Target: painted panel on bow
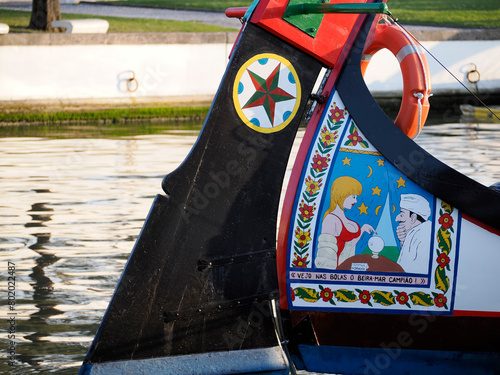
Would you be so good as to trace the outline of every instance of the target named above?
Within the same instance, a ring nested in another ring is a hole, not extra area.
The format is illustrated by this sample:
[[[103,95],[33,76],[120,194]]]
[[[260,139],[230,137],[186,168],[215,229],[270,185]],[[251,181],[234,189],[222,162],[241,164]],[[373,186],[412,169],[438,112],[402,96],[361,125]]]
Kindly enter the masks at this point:
[[[429,313],[450,314],[453,310],[454,290],[461,216],[457,210],[425,191],[388,162],[366,138],[351,118],[339,95],[335,92],[313,139],[303,170],[294,206],[289,234],[288,275],[291,308],[314,310],[380,310],[384,312],[405,312],[424,311]]]

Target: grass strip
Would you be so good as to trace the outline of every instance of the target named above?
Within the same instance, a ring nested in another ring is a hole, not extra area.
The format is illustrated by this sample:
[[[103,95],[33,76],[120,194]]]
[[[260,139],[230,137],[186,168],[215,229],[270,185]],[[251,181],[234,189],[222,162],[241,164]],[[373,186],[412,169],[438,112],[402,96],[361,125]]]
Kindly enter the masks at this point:
[[[391,12],[403,24],[415,24],[435,26],[493,28],[500,28],[500,2],[488,0],[411,0],[388,0],[388,5]],[[234,31],[234,29],[205,24],[198,22],[190,22],[98,16],[109,21],[110,25],[109,33],[122,32],[200,32],[223,31]],[[222,12],[229,7],[245,7],[251,4],[251,0],[186,1],[178,0],[119,0],[111,2],[104,2],[100,4],[124,6],[138,6],[179,9],[191,9],[215,11]],[[33,32],[27,28],[31,12],[0,9],[0,21],[9,24],[12,32]],[[62,19],[96,18],[92,15],[68,14],[62,14]]]
[[[62,13],[61,19],[71,20],[76,19],[97,18],[109,21],[109,33],[143,33],[166,32],[206,32],[235,31],[235,29],[206,24],[193,21],[186,22],[182,21],[161,20],[153,19],[127,18],[118,17],[72,14]],[[0,22],[4,23],[9,25],[9,33],[30,33],[41,32],[28,29],[31,13],[28,11],[23,11],[0,9]]]
[[[132,122],[148,120],[157,121],[167,121],[183,119],[203,119],[208,113],[209,107],[156,107],[154,108],[111,109],[96,111],[73,112],[35,113],[0,113],[0,124],[27,124],[70,123],[103,123],[108,124]]]
[[[468,0],[414,0],[410,1],[406,0],[388,0],[388,6],[393,15],[398,18],[404,24],[415,24],[441,26],[468,27],[481,28],[500,28],[500,2],[488,0],[476,0],[472,1]]]
[[[403,24],[413,24],[439,26],[489,28],[500,28],[500,2],[496,0],[438,0],[388,0],[387,4],[391,12]],[[231,7],[246,7],[252,4],[252,0],[227,0],[209,1],[203,0],[193,1],[171,0],[119,0],[112,3],[114,5],[125,5],[173,8],[188,8],[202,10],[222,11]]]
[[[231,7],[249,7],[253,0],[224,0],[210,1],[204,0],[194,1],[172,0],[117,0],[119,1],[107,2],[103,2],[100,4],[126,6],[129,5],[138,6],[166,8],[179,9],[191,9],[222,12]]]

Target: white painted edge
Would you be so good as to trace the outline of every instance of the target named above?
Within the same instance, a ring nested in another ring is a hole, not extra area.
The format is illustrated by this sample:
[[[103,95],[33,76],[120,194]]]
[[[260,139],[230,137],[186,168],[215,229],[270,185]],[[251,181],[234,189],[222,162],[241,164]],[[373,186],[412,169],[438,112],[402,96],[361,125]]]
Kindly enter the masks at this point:
[[[192,375],[196,374],[213,375],[243,374],[272,372],[288,374],[289,366],[286,356],[281,347],[277,347],[243,350],[226,351],[165,357],[137,360],[109,362],[87,365],[92,367],[84,374],[93,375],[113,375],[132,374],[136,375],[149,374],[175,375],[182,374]]]

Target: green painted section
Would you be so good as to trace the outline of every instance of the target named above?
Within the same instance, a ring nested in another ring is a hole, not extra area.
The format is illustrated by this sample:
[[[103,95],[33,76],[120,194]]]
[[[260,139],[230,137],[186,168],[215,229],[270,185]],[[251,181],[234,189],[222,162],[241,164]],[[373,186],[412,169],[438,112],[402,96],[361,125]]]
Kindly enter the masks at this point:
[[[355,13],[359,14],[376,13],[390,14],[386,3],[363,3],[331,4],[322,2],[318,4],[308,4],[304,3],[300,6],[295,6],[290,9],[291,12],[314,13]]]
[[[323,19],[324,15],[320,13],[306,13],[302,11],[304,4],[318,5],[323,3],[323,0],[290,0],[289,4],[285,12],[284,16],[284,20],[285,20],[307,34],[314,38],[316,35],[320,25]]]
[[[387,4],[383,3],[364,3],[330,4],[328,0],[290,0],[284,15],[285,20],[309,35],[315,37],[323,18],[323,14],[330,13],[349,13],[362,14],[371,13],[386,14],[390,15]]]

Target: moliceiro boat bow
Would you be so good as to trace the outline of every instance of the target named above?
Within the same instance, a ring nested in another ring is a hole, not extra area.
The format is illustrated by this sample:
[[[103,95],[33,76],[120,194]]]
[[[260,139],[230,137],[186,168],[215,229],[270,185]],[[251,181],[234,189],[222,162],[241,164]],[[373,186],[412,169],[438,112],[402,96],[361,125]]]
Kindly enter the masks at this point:
[[[241,17],[244,23],[220,86],[196,144],[184,162],[163,180],[164,195],[157,196],[81,369],[80,374],[160,373],[165,374],[287,374],[295,368],[326,373],[348,374],[495,373],[498,369],[500,303],[496,265],[500,259],[500,194],[456,172],[413,143],[429,112],[428,96],[431,88],[426,59],[411,36],[393,25],[378,24],[388,7],[380,2],[342,4],[337,1],[260,0],[245,10],[230,10],[228,14]],[[366,87],[362,75],[370,56],[381,48],[389,48],[399,60],[405,82],[405,94],[396,125],[381,111]],[[294,137],[307,109],[307,129],[294,165],[283,204],[277,243],[278,209],[284,175]],[[327,68],[318,92],[312,93],[323,68]]]

